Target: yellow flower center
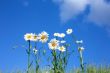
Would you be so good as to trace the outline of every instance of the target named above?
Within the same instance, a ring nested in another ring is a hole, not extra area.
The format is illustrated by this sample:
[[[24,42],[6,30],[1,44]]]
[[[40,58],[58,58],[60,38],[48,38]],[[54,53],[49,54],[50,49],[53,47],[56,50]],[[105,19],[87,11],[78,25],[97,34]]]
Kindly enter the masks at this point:
[[[55,47],[57,44],[54,42],[52,42],[52,46]]]
[[[60,46],[60,50],[63,50],[65,48],[61,47]]]
[[[37,36],[34,36],[34,39],[37,39]]]
[[[27,36],[28,39],[32,38],[31,37],[31,35]]]
[[[47,36],[46,35],[42,35],[41,38],[43,40],[47,38]]]

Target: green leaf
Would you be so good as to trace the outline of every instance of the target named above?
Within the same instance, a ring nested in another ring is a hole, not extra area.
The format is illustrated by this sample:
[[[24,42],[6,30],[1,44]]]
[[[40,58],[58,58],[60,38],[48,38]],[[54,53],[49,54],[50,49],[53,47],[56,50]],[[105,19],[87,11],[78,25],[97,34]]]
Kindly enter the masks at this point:
[[[26,48],[26,53],[29,54],[28,48],[27,50]]]
[[[33,62],[33,61],[29,64],[29,68],[32,66]]]

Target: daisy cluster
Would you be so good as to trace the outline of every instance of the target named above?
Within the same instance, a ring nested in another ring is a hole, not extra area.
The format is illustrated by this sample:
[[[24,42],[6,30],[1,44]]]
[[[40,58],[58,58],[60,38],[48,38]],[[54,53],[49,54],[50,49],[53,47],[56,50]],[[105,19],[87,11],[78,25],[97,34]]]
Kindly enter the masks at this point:
[[[39,42],[43,44],[47,44],[47,46],[51,52],[52,56],[51,57],[52,67],[53,65],[52,69],[54,69],[54,73],[56,73],[57,70],[65,71],[65,66],[66,68],[67,64],[70,54],[74,53],[73,52],[73,48],[72,50],[68,50],[68,48],[70,45],[71,44],[67,43],[69,41],[66,41],[66,36],[69,35],[73,38],[74,41],[75,39],[75,44],[77,45],[79,54],[80,64],[80,65],[82,69],[83,72],[84,68],[83,57],[83,53],[84,47],[82,46],[83,44],[83,40],[77,40],[73,33],[73,31],[70,27],[70,29],[68,29],[64,32],[66,33],[57,33],[59,32],[53,33],[52,37],[53,35],[53,38],[50,38],[50,36],[46,31],[42,31],[42,32],[38,34],[34,33],[26,33],[24,36],[25,41],[27,41],[29,43],[29,48],[27,49],[26,49],[28,56],[28,70],[26,71],[29,71],[30,67],[29,67],[31,63],[30,62],[30,55],[33,54],[34,54],[36,61],[35,59],[36,67],[38,70],[39,68],[39,60],[42,59],[38,57],[40,56],[41,58],[42,54],[40,53],[46,54],[46,50],[44,49],[42,50],[44,50],[42,53],[41,49],[36,49],[38,48],[36,44],[37,43]],[[34,45],[30,42],[34,42],[35,44],[33,49],[33,53],[31,53],[31,49],[32,47],[30,48],[30,46],[33,46]],[[43,48],[44,48],[44,47],[42,44]],[[35,71],[38,72],[38,71],[39,70]]]
[[[57,49],[62,52],[66,51],[66,50],[65,46],[59,44],[63,44],[67,42],[64,40],[59,41],[59,40],[55,38],[62,38],[62,39],[67,35],[68,35],[72,34],[73,30],[71,29],[67,29],[66,34],[64,33],[55,33],[53,34],[54,38],[52,38],[49,42],[49,34],[45,31],[42,32],[38,34],[34,33],[26,33],[24,36],[25,41],[31,41],[35,42],[48,43],[48,45],[49,49],[53,50],[57,50]],[[37,53],[37,49],[34,48],[33,50],[36,54]]]

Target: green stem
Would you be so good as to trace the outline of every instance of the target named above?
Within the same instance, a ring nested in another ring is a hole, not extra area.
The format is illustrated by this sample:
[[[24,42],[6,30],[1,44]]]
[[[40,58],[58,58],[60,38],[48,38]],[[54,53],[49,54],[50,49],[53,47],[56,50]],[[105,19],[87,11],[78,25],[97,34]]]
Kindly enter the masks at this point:
[[[82,72],[83,73],[84,73],[84,67],[83,60],[82,51],[79,51],[80,55],[80,64]],[[72,34],[72,37],[76,43],[77,38]],[[77,44],[77,46],[81,46],[81,44]]]
[[[29,73],[30,65],[30,51],[31,45],[30,44],[30,40],[27,42],[29,43],[28,54],[28,68],[27,73]]]
[[[84,73],[84,66],[83,61],[82,52],[80,50],[80,64],[82,72],[83,73]]]
[[[57,51],[53,50],[53,55],[54,59],[53,60],[55,64],[54,67],[54,73],[57,73],[57,63],[56,52]]]
[[[36,73],[38,73],[39,67],[38,61],[36,59]]]
[[[75,43],[77,39],[75,35],[73,34],[71,36],[73,39]]]
[[[39,58],[38,55],[40,56],[40,54],[37,55],[35,55],[36,59],[35,58],[36,66],[36,73],[38,73],[39,67],[39,63],[38,62]],[[37,42],[35,42],[35,49],[37,49]]]

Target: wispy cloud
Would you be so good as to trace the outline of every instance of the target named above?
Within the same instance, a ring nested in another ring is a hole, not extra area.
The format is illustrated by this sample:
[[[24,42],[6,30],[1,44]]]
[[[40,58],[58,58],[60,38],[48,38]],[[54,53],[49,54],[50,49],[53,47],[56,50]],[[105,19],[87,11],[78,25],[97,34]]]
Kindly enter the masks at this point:
[[[23,6],[28,7],[29,6],[29,2],[27,1],[23,1]]]
[[[93,22],[99,26],[102,26],[108,28],[106,29],[110,28],[110,4],[104,1],[107,1],[105,0],[53,0],[53,2],[58,4],[60,9],[60,16],[61,22],[66,22],[71,19],[75,16],[81,13],[85,10],[87,5],[90,5],[90,12],[87,16],[88,21],[92,21]]]
[[[86,7],[87,3],[88,5],[88,0],[52,0],[59,5],[60,9],[60,14],[61,22],[66,22],[73,17],[73,16],[78,14],[84,11]]]
[[[91,4],[91,10],[89,16],[88,14],[88,19],[91,21],[96,23],[97,25],[106,27],[110,27],[110,5],[108,4],[103,0],[94,0],[90,2]]]

